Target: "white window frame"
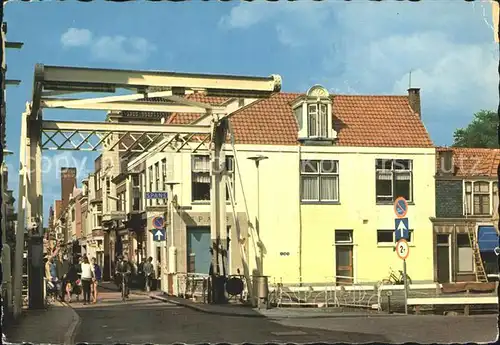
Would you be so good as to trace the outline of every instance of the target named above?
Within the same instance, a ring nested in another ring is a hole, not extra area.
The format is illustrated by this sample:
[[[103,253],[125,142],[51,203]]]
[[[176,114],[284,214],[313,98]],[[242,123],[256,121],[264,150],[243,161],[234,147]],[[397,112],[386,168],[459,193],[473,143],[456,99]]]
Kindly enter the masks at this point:
[[[353,230],[349,229],[335,229],[334,236],[334,244],[337,245],[345,245],[347,244],[352,245],[354,244],[353,237]],[[337,233],[346,233],[349,235],[349,239],[344,241],[343,240],[337,241]]]
[[[409,196],[408,202],[413,202],[414,195],[413,194],[413,159],[407,159],[377,158],[375,161],[375,185],[376,203],[379,204],[393,203],[396,198],[394,195],[396,177],[398,173],[403,174],[409,174],[410,185]],[[379,174],[390,174],[391,178],[391,195],[378,195],[377,190],[377,183],[379,180]],[[396,161],[405,161],[409,163],[409,169],[398,169],[394,167]],[[381,168],[377,168],[378,163],[379,161],[386,162],[391,162],[391,169],[386,169],[385,167]]]
[[[497,193],[497,182],[489,180],[481,179],[475,180],[463,180],[463,216],[490,216],[494,214],[495,210],[496,199],[498,198]],[[489,214],[480,213],[476,215],[475,209],[475,205],[474,200],[475,194],[489,195]],[[474,187],[476,183],[489,183],[488,189],[489,187],[488,193],[482,192],[475,192]],[[468,187],[468,186],[470,186],[470,192]],[[470,194],[470,201],[469,199]]]
[[[307,131],[308,137],[313,138],[328,138],[328,104],[320,101],[321,102],[307,102]],[[314,123],[315,126],[314,131],[312,129],[311,123]],[[311,120],[312,115],[315,115],[317,119]],[[324,112],[321,111],[324,110]]]
[[[154,183],[155,187],[155,192],[160,191],[160,186],[161,182],[160,177],[161,176],[160,171],[160,162],[156,162],[154,165],[154,175],[155,179]],[[156,199],[156,205],[160,205],[160,199]]]
[[[162,190],[168,192],[168,186],[167,181],[168,183],[167,176],[167,159],[165,158],[161,160],[161,172]],[[162,199],[162,204],[165,205],[167,204],[167,199]]]
[[[200,155],[198,154],[191,157],[191,189],[193,189],[193,175],[197,173],[210,173],[210,157],[207,155]],[[235,197],[235,187],[234,189],[235,184],[234,157],[231,155],[225,155],[226,163],[226,168],[228,175],[227,180],[231,185],[233,192],[233,197]],[[195,159],[201,159],[208,160],[208,169],[195,169],[194,162]],[[193,194],[191,191],[191,202],[196,203],[210,202],[210,197],[206,200],[202,199],[198,200],[193,200]],[[230,201],[229,200],[228,188],[226,186],[226,202]],[[212,182],[210,180],[209,184]],[[228,163],[231,162],[231,164]]]
[[[147,177],[148,181],[148,190],[149,192],[153,192],[154,180],[153,182],[154,176],[154,172],[153,170],[154,166],[152,165],[148,167]],[[151,199],[148,200],[148,205],[151,206],[153,205],[153,200]]]
[[[394,246],[396,242],[395,230],[393,229],[377,229],[376,235],[377,235],[376,239],[377,243],[377,245],[382,246]],[[392,241],[390,242],[379,242],[378,240],[378,236],[379,232],[391,232],[392,234]],[[409,240],[406,241],[410,244],[414,244],[414,229],[409,229]]]
[[[340,198],[340,167],[339,160],[300,160],[300,166],[301,202],[315,202],[334,203],[338,203]],[[322,176],[332,177],[336,177],[336,183],[337,195],[332,199],[323,199],[321,196],[321,186]],[[318,198],[314,199],[305,199],[303,191],[303,177],[309,177],[314,176],[318,178],[317,188],[317,192]],[[327,161],[333,162],[336,167],[336,172],[322,172],[322,162]],[[306,172],[304,167],[308,164],[316,164],[316,172]]]

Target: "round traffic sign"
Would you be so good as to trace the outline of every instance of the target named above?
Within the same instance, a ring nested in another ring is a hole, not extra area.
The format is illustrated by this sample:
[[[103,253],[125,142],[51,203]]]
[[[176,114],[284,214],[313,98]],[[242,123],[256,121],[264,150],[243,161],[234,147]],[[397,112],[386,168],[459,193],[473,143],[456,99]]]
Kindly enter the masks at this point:
[[[404,260],[408,257],[409,253],[409,247],[408,242],[404,239],[400,239],[396,244],[396,250],[397,254],[400,259]]]
[[[408,211],[408,204],[405,198],[401,197],[399,197],[395,200],[394,205],[394,209],[395,215],[399,218],[404,218],[406,215]]]
[[[155,217],[154,217],[152,221],[152,224],[155,229],[163,229],[164,227],[164,218],[159,216]]]

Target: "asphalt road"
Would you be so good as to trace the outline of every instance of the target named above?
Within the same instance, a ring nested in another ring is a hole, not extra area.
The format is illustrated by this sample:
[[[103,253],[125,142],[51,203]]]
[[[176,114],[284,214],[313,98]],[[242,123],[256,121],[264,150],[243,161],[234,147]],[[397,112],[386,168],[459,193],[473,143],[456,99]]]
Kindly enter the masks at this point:
[[[79,303],[71,304],[81,319],[74,341],[107,344],[114,343],[153,344],[220,342],[237,343],[250,342],[254,343],[275,342],[283,343],[340,342],[354,343],[377,342],[385,343],[414,341],[421,342],[474,342],[493,341],[496,336],[496,315],[488,316],[453,317],[429,316],[414,316],[362,318],[297,319],[275,320],[256,318],[221,316],[208,314],[141,296],[133,295],[127,302],[121,302],[118,292],[103,291],[100,295],[100,301],[95,305],[84,306]]]

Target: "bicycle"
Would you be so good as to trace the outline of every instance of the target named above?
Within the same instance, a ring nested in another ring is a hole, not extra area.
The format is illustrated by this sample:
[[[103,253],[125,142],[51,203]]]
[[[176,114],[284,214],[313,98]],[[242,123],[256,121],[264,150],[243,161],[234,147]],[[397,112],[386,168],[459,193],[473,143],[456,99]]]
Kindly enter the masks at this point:
[[[382,284],[389,285],[404,285],[404,272],[401,270],[399,270],[399,278],[396,274],[395,272],[391,267],[390,272],[388,280],[387,278],[382,280]],[[407,283],[408,285],[412,284],[412,280],[410,276],[406,274]]]

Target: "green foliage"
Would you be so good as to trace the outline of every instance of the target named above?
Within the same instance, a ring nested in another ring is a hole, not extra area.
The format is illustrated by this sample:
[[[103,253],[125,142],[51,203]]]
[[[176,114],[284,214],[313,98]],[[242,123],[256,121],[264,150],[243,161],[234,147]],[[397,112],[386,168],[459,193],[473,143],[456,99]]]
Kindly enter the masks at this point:
[[[485,148],[498,148],[497,130],[498,118],[497,113],[493,111],[481,110],[476,113],[475,112],[473,121],[465,128],[456,129],[454,133],[454,138],[453,147]]]

